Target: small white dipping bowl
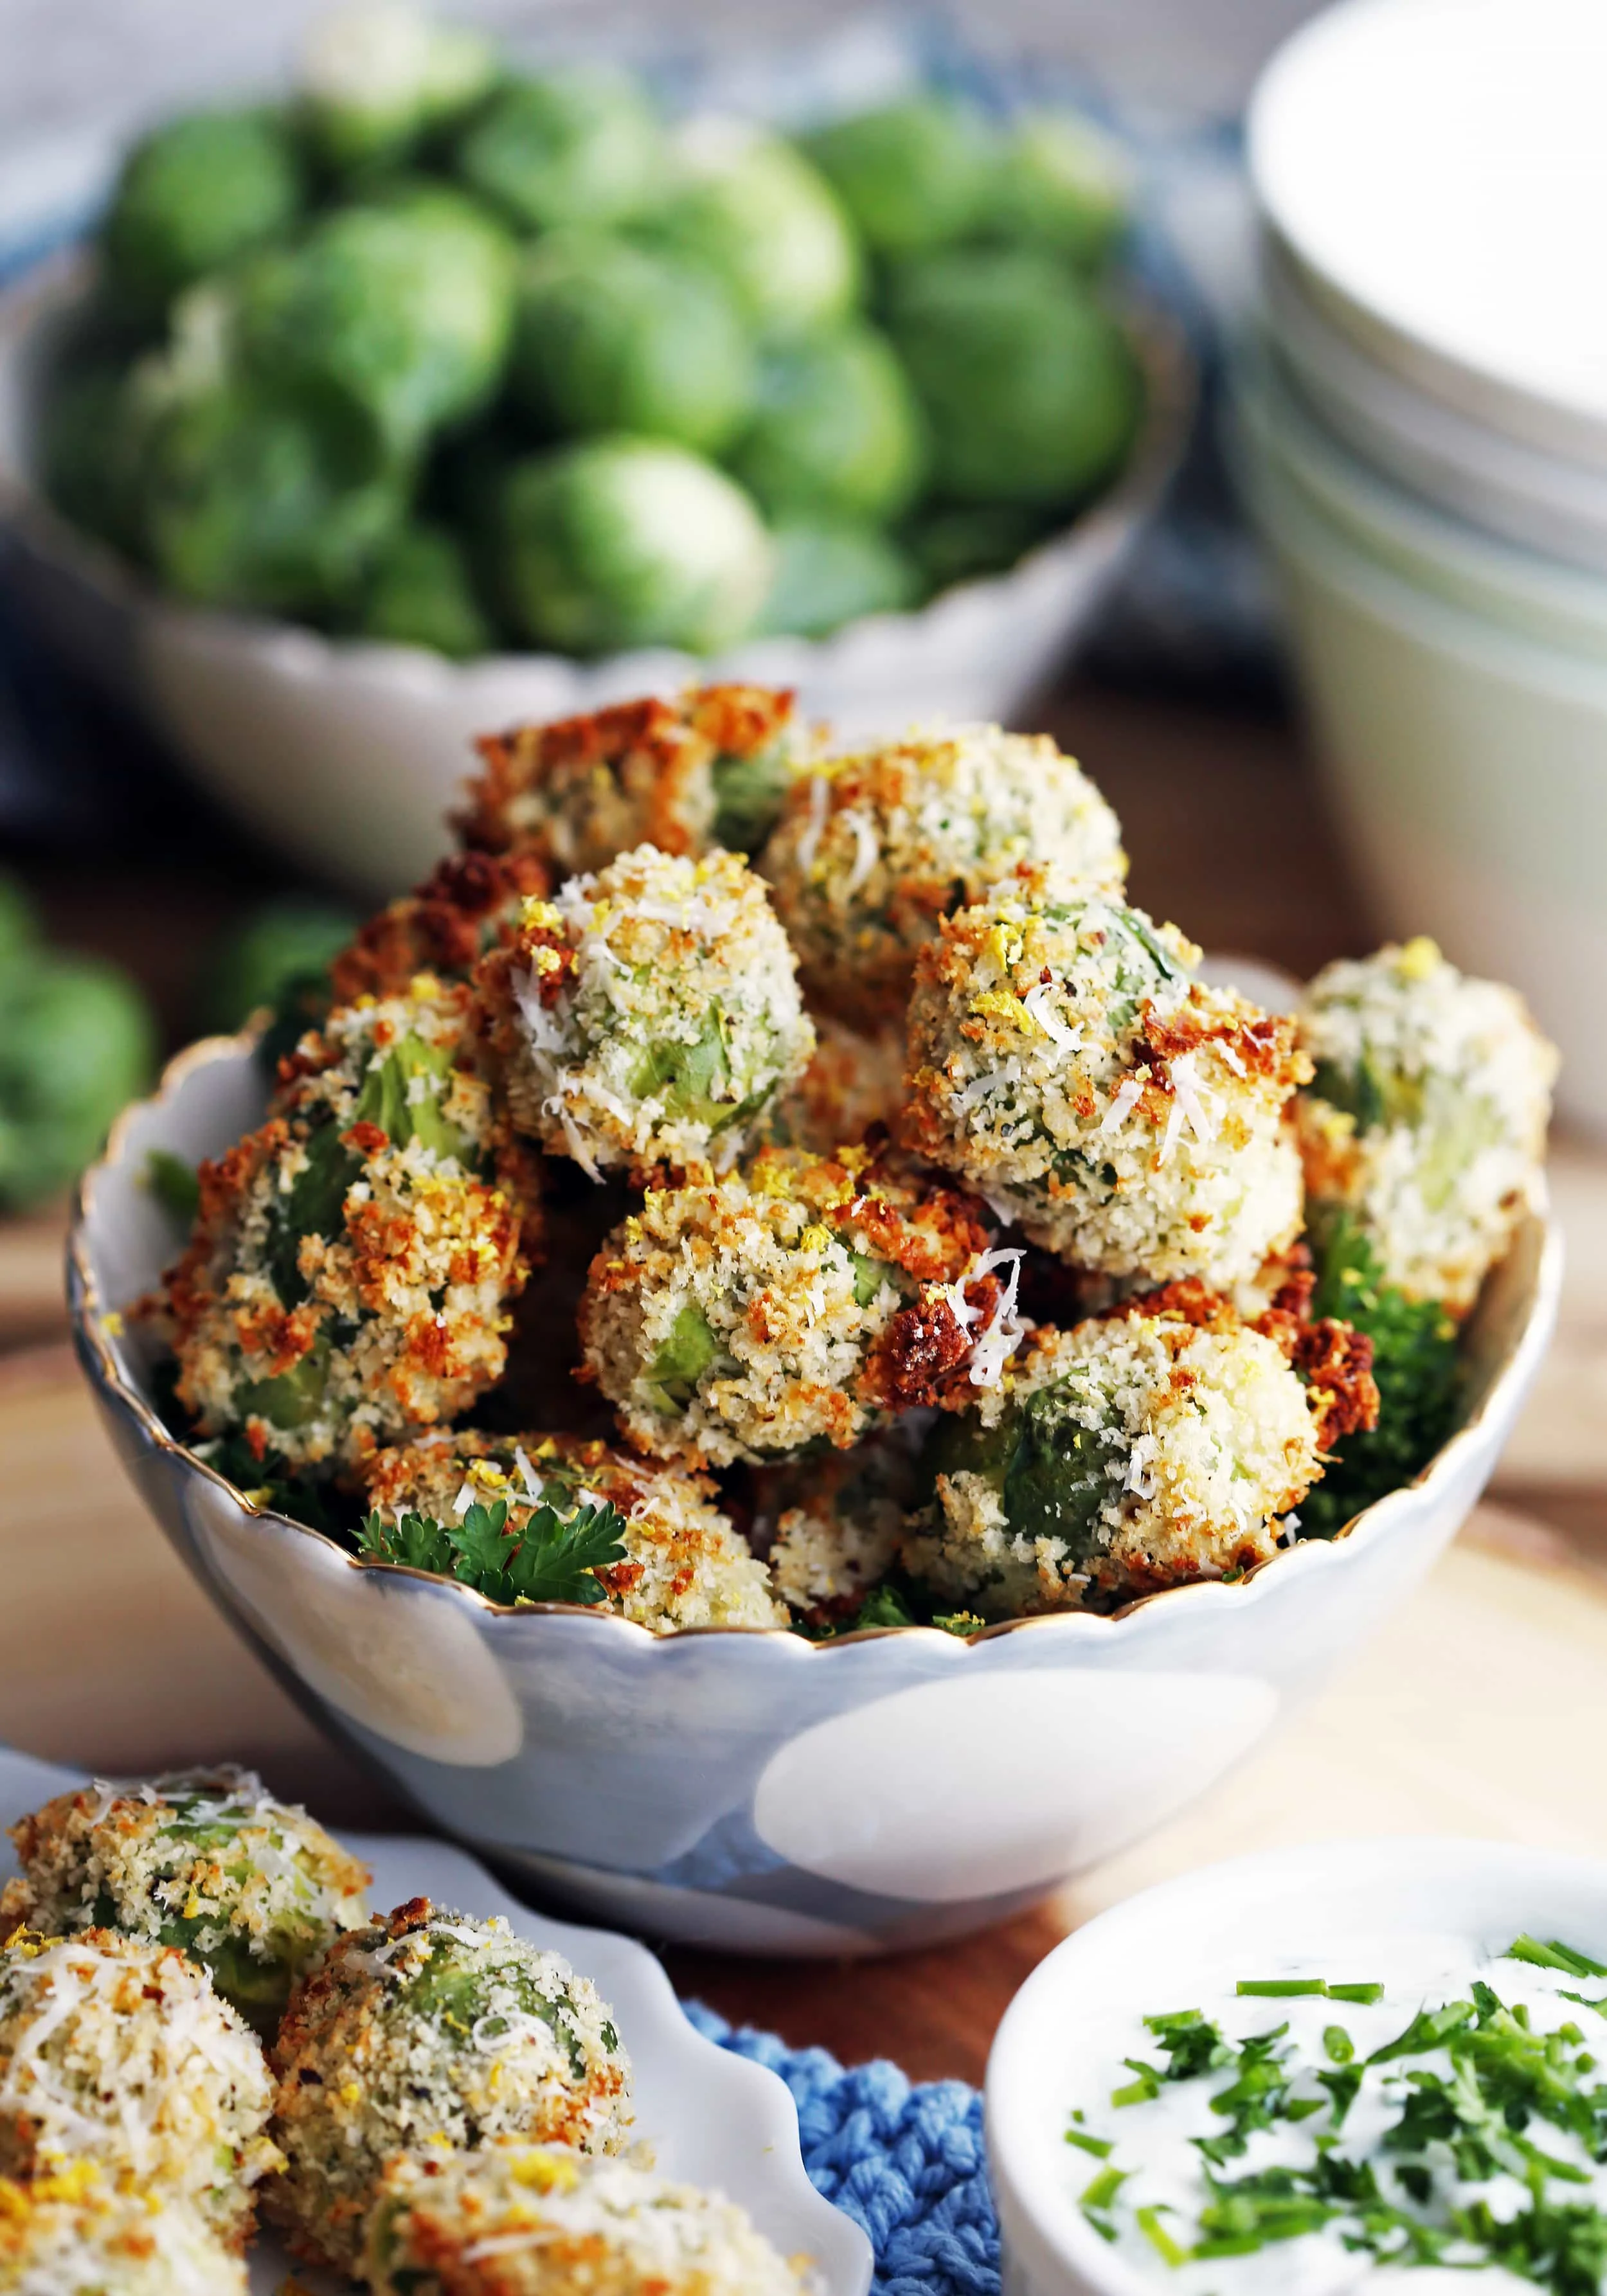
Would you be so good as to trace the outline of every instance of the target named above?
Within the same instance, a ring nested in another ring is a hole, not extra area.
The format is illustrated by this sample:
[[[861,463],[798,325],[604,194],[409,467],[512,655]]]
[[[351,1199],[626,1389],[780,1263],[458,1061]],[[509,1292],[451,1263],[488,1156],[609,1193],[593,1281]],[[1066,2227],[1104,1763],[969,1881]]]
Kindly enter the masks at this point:
[[[1542,1220],[1529,1220],[1489,1281],[1468,1335],[1470,1417],[1418,1480],[1362,1513],[1338,1539],[1295,1544],[1238,1585],[1206,1581],[1152,1595],[1115,1617],[1066,1613],[997,1625],[967,1642],[930,1627],[865,1631],[820,1645],[784,1630],[705,1628],[656,1638],[633,1621],[569,1605],[503,1609],[459,1583],[357,1558],[332,1538],[256,1506],[167,1431],[156,1412],[152,1358],[139,1325],[116,1315],[156,1284],[184,1238],[143,1179],[153,1147],[193,1162],[219,1153],[262,1119],[265,1083],[246,1038],[198,1044],[172,1064],[157,1097],[127,1111],[83,1189],[70,1244],[69,1295],[78,1354],[130,1479],[215,1603],[320,1723],[389,1776],[437,1826],[591,1913],[653,1933],[758,1952],[864,1953],[958,1935],[1008,1916],[1197,1800],[1413,1588],[1461,1524],[1487,1481],[1551,1335],[1560,1281],[1561,1243]]]
[[[1196,1991],[1288,1957],[1332,1961],[1334,1974],[1373,1976],[1356,1963],[1357,1943],[1437,1932],[1465,1937],[1476,1953],[1500,1953],[1521,1933],[1562,1938],[1593,1956],[1607,1956],[1607,1862],[1523,1847],[1452,1839],[1399,1838],[1327,1842],[1221,1863],[1148,1890],[1113,1907],[1073,1934],[1039,1965],[1010,2005],[991,2051],[986,2082],[986,2140],[1005,2257],[1003,2296],[1155,2296],[1166,2276],[1138,2271],[1091,2229],[1078,2203],[1095,2164],[1063,2141],[1070,2107],[1090,2103],[1078,2058],[1111,2013],[1130,2007],[1136,2016],[1196,2005]],[[1409,2291],[1415,2276],[1379,2270],[1377,2284]],[[1233,2269],[1221,2267],[1222,2296],[1230,2296]]]
[[[389,897],[421,877],[439,856],[441,819],[471,766],[471,738],[520,722],[559,718],[704,680],[749,681],[797,690],[806,716],[828,721],[842,738],[888,734],[911,721],[1009,720],[1062,667],[1161,497],[1186,437],[1193,403],[1193,365],[1179,328],[1155,308],[1132,306],[1128,327],[1146,375],[1147,414],[1126,470],[1102,496],[1003,575],[956,584],[915,611],[862,617],[824,638],[758,637],[707,660],[664,647],[584,660],[531,651],[455,662],[426,649],[334,637],[288,622],[191,606],[167,597],[53,511],[38,486],[38,432],[52,360],[90,274],[84,258],[58,259],[0,299],[0,518],[16,564],[9,578],[50,641],[77,668],[138,709],[213,797],[253,831],[308,869],[374,896]]]

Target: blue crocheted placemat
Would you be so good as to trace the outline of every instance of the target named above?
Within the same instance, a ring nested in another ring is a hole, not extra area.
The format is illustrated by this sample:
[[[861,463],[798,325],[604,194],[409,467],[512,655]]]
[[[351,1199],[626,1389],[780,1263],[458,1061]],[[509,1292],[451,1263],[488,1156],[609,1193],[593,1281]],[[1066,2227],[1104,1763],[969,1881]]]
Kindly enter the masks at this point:
[[[874,2296],[999,2296],[998,2224],[985,2177],[980,2095],[959,2080],[913,2085],[895,2065],[880,2060],[847,2070],[822,2048],[792,2050],[774,2035],[734,2028],[699,2003],[685,2003],[686,2014],[698,2030],[716,2042],[775,2071],[784,2080],[797,2104],[804,2163],[816,2188],[861,2226],[873,2242],[876,2260]]]

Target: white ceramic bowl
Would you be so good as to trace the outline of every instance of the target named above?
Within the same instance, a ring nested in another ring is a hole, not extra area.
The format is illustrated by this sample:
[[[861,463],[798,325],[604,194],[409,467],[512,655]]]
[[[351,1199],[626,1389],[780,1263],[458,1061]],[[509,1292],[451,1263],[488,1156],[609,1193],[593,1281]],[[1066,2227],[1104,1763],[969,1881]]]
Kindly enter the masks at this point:
[[[1607,586],[1459,528],[1444,515],[1396,496],[1333,442],[1317,445],[1264,379],[1247,373],[1238,393],[1240,460],[1251,510],[1277,563],[1293,650],[1340,823],[1384,929],[1398,936],[1427,931],[1466,969],[1516,983],[1564,1054],[1558,1103],[1577,1122],[1607,1134],[1607,1077],[1600,988],[1607,964]]]
[[[245,1039],[196,1046],[172,1065],[158,1097],[127,1111],[83,1188],[70,1248],[70,1301],[79,1355],[131,1480],[218,1606],[324,1726],[387,1774],[436,1824],[536,1883],[637,1929],[760,1952],[857,1953],[959,1934],[1004,1917],[1147,1832],[1199,1795],[1323,1678],[1427,1570],[1478,1498],[1533,1376],[1555,1318],[1559,1242],[1533,1220],[1489,1283],[1471,1332],[1471,1416],[1419,1480],[1366,1512],[1335,1542],[1297,1544],[1241,1584],[1203,1583],[1149,1596],[1115,1618],[1068,1614],[997,1626],[967,1643],[931,1628],[868,1631],[819,1646],[783,1630],[705,1629],[658,1638],[620,1618],[560,1605],[505,1611],[457,1583],[357,1560],[330,1538],[253,1506],[161,1426],[138,1328],[113,1314],[152,1287],[182,1239],[141,1177],[158,1144],[193,1162],[233,1143],[260,1117],[264,1086]]]
[[[1327,1957],[1343,1963],[1357,1939],[1447,1932],[1497,1953],[1521,1933],[1563,1938],[1592,1955],[1607,1954],[1607,1862],[1472,1840],[1395,1839],[1330,1842],[1225,1862],[1151,1890],[1112,1908],[1073,1934],[1040,1964],[1010,2005],[995,2040],[986,2079],[986,2122],[989,2167],[1005,2254],[1004,2296],[1156,2296],[1157,2277],[1136,2271],[1086,2224],[1076,2200],[1091,2164],[1063,2143],[1068,2107],[1076,2101],[1078,2057],[1097,2019],[1127,2006],[1142,2014],[1191,2003],[1202,1981],[1245,1956]]]
[[[1148,418],[1125,476],[1069,529],[1037,548],[1004,576],[960,584],[916,611],[869,616],[818,642],[785,636],[751,641],[709,660],[660,648],[585,662],[549,654],[496,655],[458,665],[422,649],[329,638],[299,626],[175,605],[56,516],[36,486],[38,419],[45,373],[86,275],[82,258],[68,258],[0,299],[0,510],[17,563],[13,579],[47,637],[83,671],[135,703],[212,794],[252,829],[306,867],[384,898],[422,876],[439,854],[440,820],[469,766],[471,737],[517,722],[557,718],[710,676],[797,688],[804,710],[847,736],[885,733],[911,720],[1010,720],[1063,664],[1165,489],[1188,430],[1193,392],[1191,362],[1177,329],[1153,309],[1134,310],[1131,331],[1147,372]]]
[[[777,2075],[710,2042],[686,2021],[660,1962],[629,1939],[602,1931],[577,1928],[530,1913],[463,1852],[428,1837],[346,1836],[348,1848],[372,1870],[369,1904],[378,1911],[421,1895],[480,1919],[498,1914],[533,1944],[562,1955],[593,1980],[614,2011],[633,2062],[637,2132],[652,2147],[654,2164],[666,2175],[720,2192],[742,2205],[782,2255],[808,2254],[819,2276],[819,2296],[867,2296],[873,2259],[865,2233],[815,2190],[803,2166],[794,2102]],[[0,1748],[0,1882],[16,1869],[2,1831],[43,1800],[85,1784],[80,1775]],[[290,2281],[292,2260],[275,2234],[265,2231],[250,2259],[251,2296],[283,2296],[287,2288],[306,2288],[308,2296],[333,2296],[350,2284],[299,2266]]]

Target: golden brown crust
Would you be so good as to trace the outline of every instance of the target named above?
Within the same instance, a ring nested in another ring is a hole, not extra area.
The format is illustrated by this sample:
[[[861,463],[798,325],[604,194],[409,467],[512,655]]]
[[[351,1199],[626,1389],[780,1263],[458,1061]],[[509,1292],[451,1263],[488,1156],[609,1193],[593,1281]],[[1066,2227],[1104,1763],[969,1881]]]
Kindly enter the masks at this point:
[[[488,946],[505,938],[514,930],[525,898],[547,896],[553,886],[552,872],[537,853],[519,851],[504,854],[477,850],[445,857],[419,886],[371,918],[331,967],[336,1002],[348,1003],[364,994],[382,997],[404,993],[414,974],[429,971],[447,979],[466,979]]]

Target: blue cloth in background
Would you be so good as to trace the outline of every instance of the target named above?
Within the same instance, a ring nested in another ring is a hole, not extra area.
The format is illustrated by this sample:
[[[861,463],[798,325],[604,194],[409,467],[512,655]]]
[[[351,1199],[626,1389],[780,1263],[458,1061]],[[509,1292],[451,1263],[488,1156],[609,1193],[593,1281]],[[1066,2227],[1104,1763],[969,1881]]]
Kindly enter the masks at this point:
[[[792,2050],[774,2035],[734,2028],[699,2003],[686,2003],[685,2013],[697,2030],[717,2043],[778,2073],[797,2105],[804,2163],[816,2187],[865,2229],[875,2251],[874,2296],[999,2296],[999,2230],[984,2166],[981,2097],[959,2080],[914,2085],[894,2064],[880,2060],[847,2070],[823,2048]]]

